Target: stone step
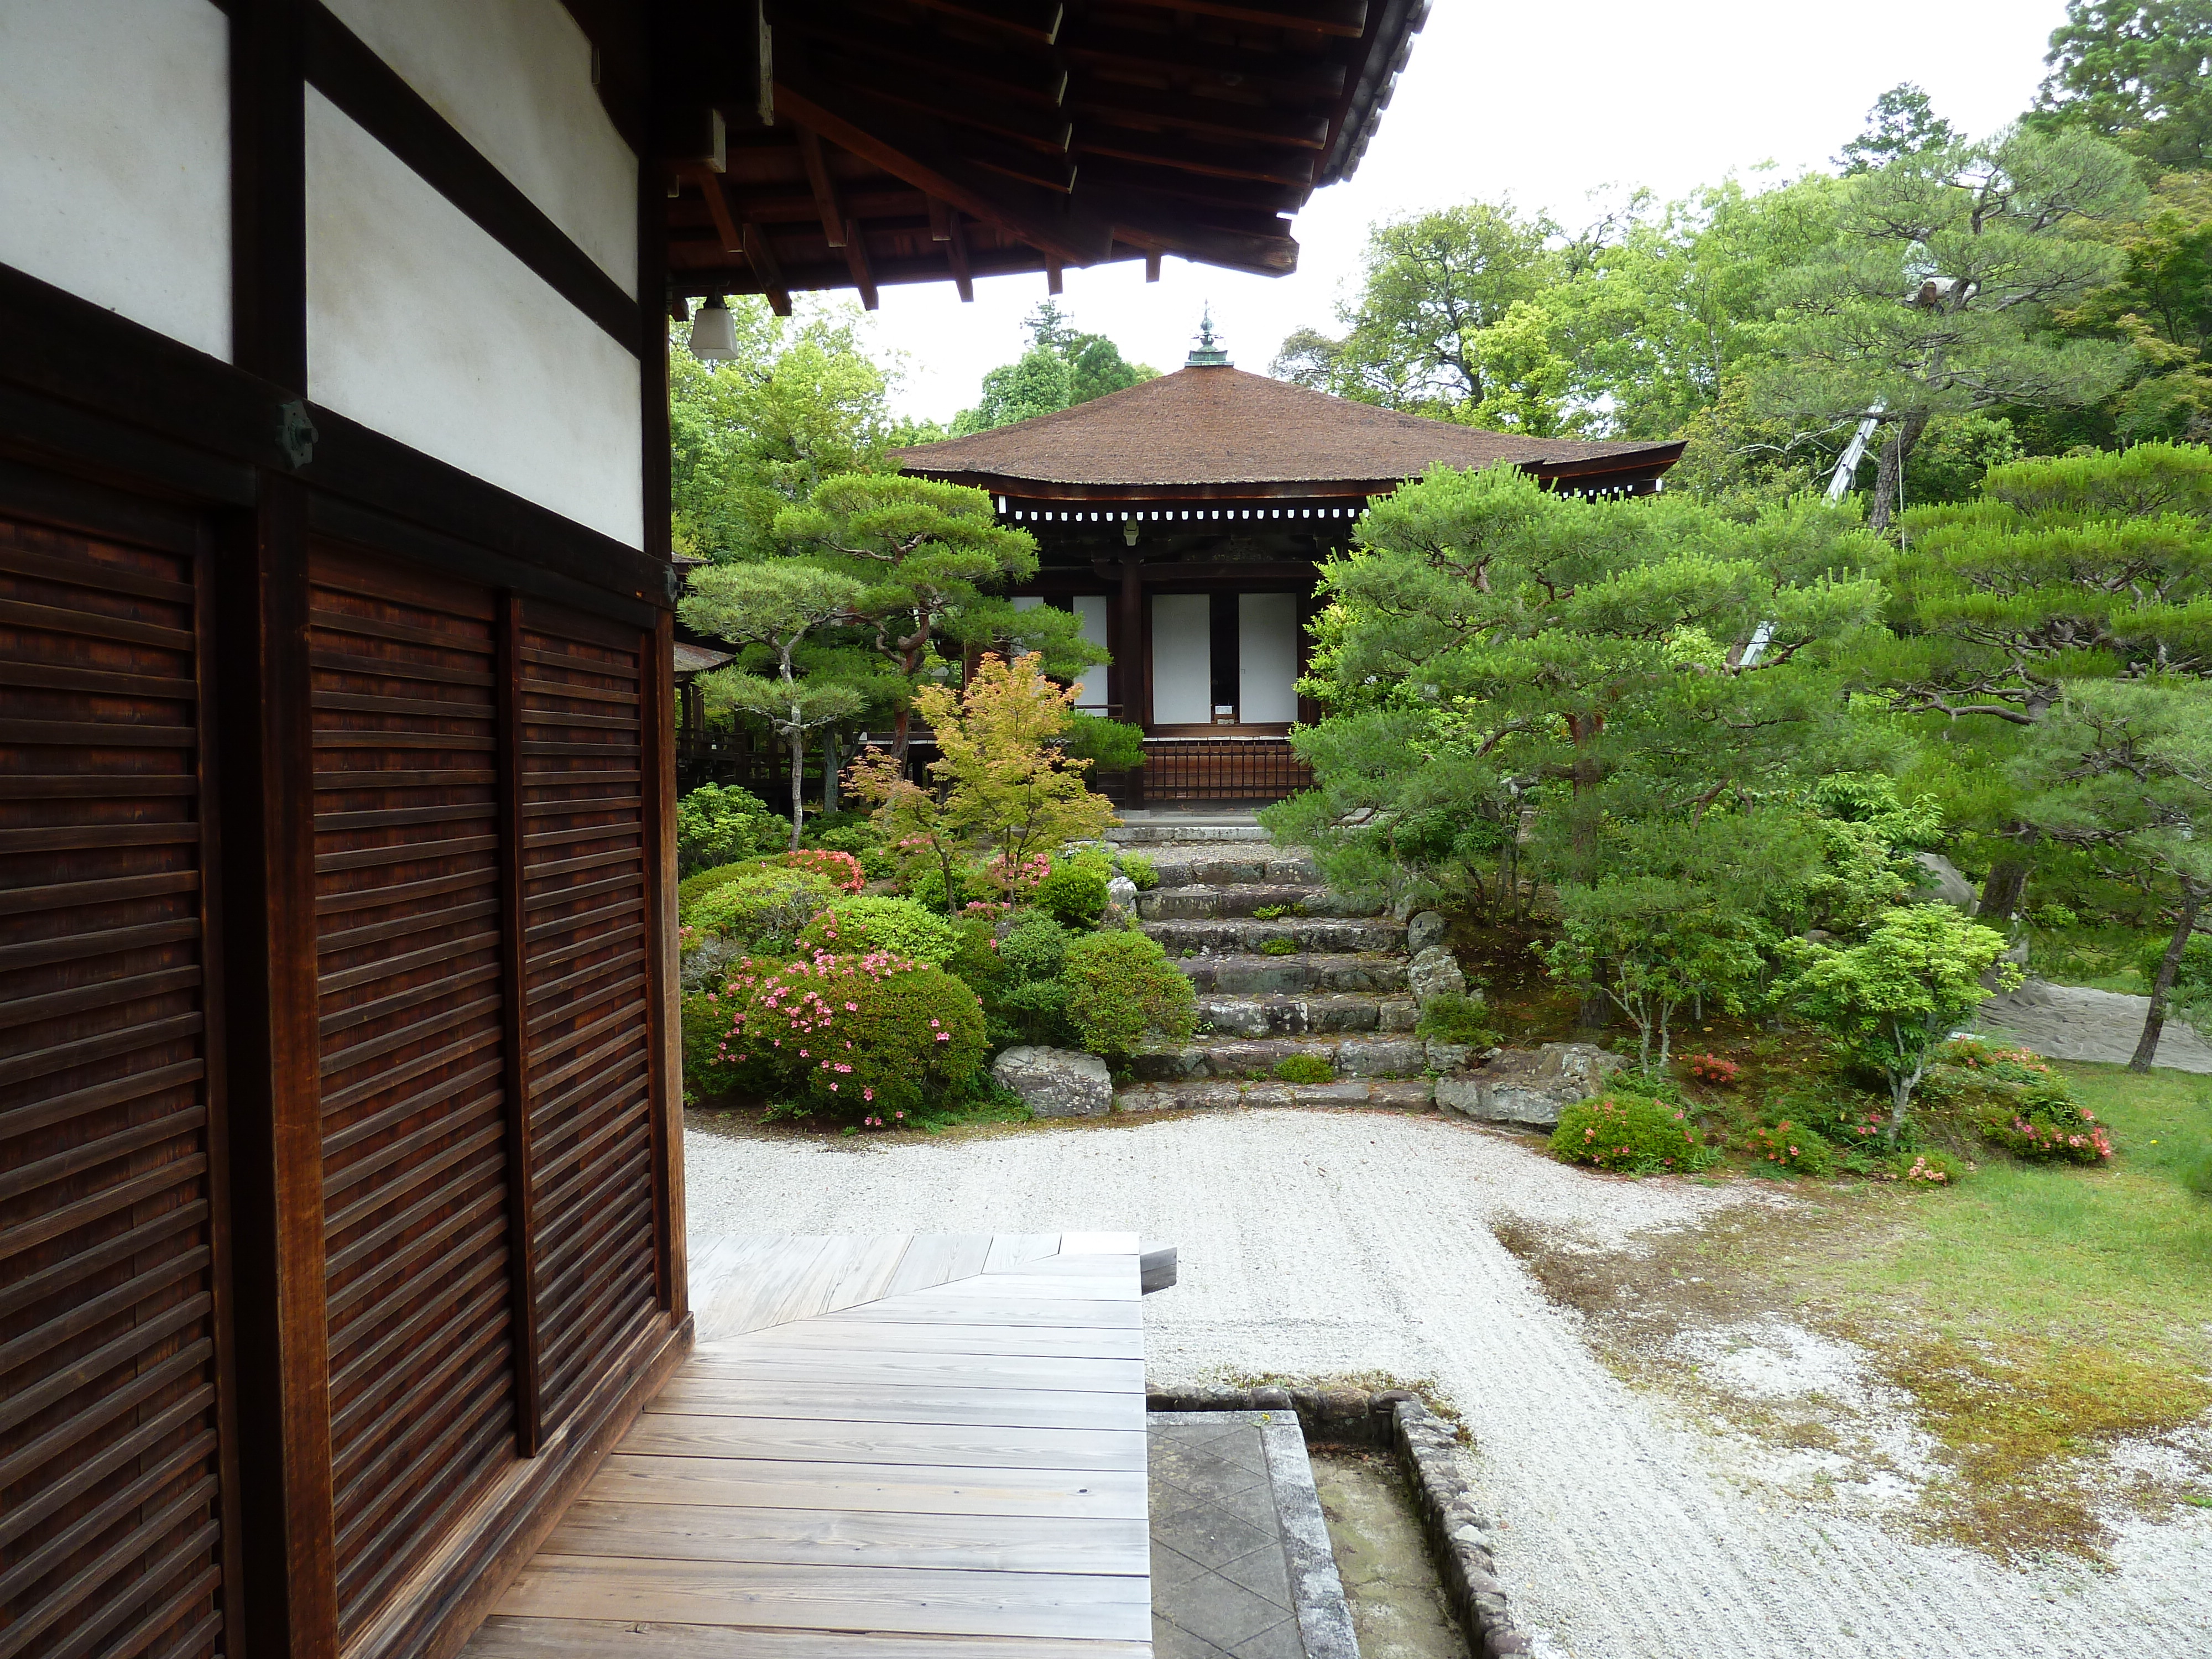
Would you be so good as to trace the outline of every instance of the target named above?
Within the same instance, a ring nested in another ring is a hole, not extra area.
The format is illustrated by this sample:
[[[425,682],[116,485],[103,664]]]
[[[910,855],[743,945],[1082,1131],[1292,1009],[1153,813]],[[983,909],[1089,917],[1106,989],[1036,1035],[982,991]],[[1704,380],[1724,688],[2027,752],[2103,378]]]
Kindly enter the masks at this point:
[[[1275,1080],[1271,1074],[1278,1062],[1296,1056],[1312,1056],[1326,1062],[1338,1079],[1419,1077],[1431,1068],[1425,1042],[1411,1036],[1370,1036],[1235,1039],[1210,1038],[1188,1043],[1157,1045],[1131,1055],[1130,1072],[1141,1082],[1173,1082],[1193,1079]]]
[[[1354,1079],[1324,1084],[1298,1085],[1268,1082],[1200,1079],[1132,1085],[1115,1092],[1114,1110],[1121,1112],[1248,1108],[1315,1107],[1347,1109],[1364,1107],[1409,1110],[1429,1110],[1433,1101],[1433,1085],[1427,1078],[1403,1079]]]
[[[1318,872],[1310,856],[1277,849],[1255,849],[1246,854],[1236,855],[1211,852],[1164,854],[1151,860],[1161,889],[1197,885],[1221,886],[1255,884],[1319,884]]]
[[[1270,832],[1257,824],[1219,824],[1183,823],[1171,822],[1124,823],[1106,830],[1105,839],[1121,845],[1139,846],[1179,842],[1208,843],[1219,842],[1269,842],[1273,839]]]
[[[1271,994],[1200,994],[1197,1003],[1197,1017],[1218,1036],[1250,1037],[1411,1030],[1418,1018],[1418,1005],[1412,998],[1386,996],[1369,991],[1298,995]],[[1255,958],[1272,964],[1293,959]]]
[[[1176,965],[1189,977],[1202,997],[1209,994],[1263,997],[1311,993],[1403,993],[1407,989],[1408,962],[1401,955],[1346,951],[1273,956],[1254,953],[1220,952],[1176,960]],[[1170,948],[1171,960],[1182,947]]]
[[[1261,908],[1296,908],[1300,915],[1330,915],[1336,913],[1325,890],[1315,886],[1252,883],[1235,885],[1194,884],[1158,888],[1138,895],[1139,915],[1146,920],[1248,918]]]
[[[1158,940],[1173,958],[1187,950],[1226,953],[1260,952],[1267,941],[1288,939],[1304,952],[1401,951],[1405,947],[1406,924],[1375,918],[1353,920],[1322,917],[1293,917],[1267,921],[1247,918],[1225,918],[1147,921],[1141,924],[1145,932]]]

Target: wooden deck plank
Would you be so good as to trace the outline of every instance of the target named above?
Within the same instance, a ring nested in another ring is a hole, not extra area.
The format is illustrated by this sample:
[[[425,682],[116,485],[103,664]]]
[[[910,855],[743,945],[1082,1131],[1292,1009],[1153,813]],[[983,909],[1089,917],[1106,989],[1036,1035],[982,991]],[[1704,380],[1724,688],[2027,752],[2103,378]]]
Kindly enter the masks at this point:
[[[645,1409],[650,1413],[747,1416],[885,1423],[900,1422],[1034,1427],[1142,1428],[1145,1402],[1139,1395],[1106,1392],[1004,1389],[975,1390],[957,1387],[908,1387],[890,1395],[873,1387],[821,1382],[765,1382],[694,1376],[679,1372]]]
[[[638,1422],[621,1443],[625,1454],[896,1465],[935,1465],[975,1468],[1008,1468],[1075,1471],[1145,1471],[1144,1430],[1046,1429],[881,1423],[847,1425],[799,1419],[654,1414]]]
[[[1010,1388],[1112,1392],[1142,1391],[1142,1360],[1087,1360],[969,1355],[811,1353],[800,1351],[767,1355],[731,1344],[698,1349],[683,1369],[696,1375],[750,1381],[865,1381],[884,1387],[963,1385],[976,1389]]]
[[[495,1607],[502,1614],[561,1619],[665,1619],[682,1623],[828,1629],[893,1628],[913,1633],[1142,1639],[1150,1634],[1150,1593],[1144,1579],[1109,1576],[967,1572],[939,1570],[642,1561],[540,1555],[527,1566]]]
[[[1080,1571],[1133,1576],[1149,1573],[1149,1539],[1146,1522],[1127,1518],[1091,1519],[1056,1516],[1002,1517],[811,1510],[762,1510],[584,1501],[572,1507],[544,1545],[546,1554],[677,1559],[954,1568],[1007,1572]]]
[[[731,1236],[700,1242],[695,1352],[635,1420],[472,1640],[462,1659],[1151,1659],[1150,1569],[1142,1322],[1133,1234]]]
[[[912,1242],[912,1235],[881,1235],[860,1241],[860,1249],[856,1251],[826,1303],[824,1312],[834,1312],[874,1302],[886,1295],[899,1263]]]
[[[496,1613],[484,1623],[467,1650],[471,1659],[1152,1659],[1151,1644],[1077,1638],[917,1636],[881,1632],[815,1632],[635,1621],[519,1619]]]
[[[850,1352],[969,1353],[1100,1359],[1142,1359],[1144,1336],[1142,1330],[1056,1326],[1016,1328],[980,1322],[902,1323],[887,1321],[842,1321],[817,1318],[753,1334],[744,1343],[747,1352],[766,1356],[795,1352],[834,1350]]]
[[[987,1272],[1004,1271],[1026,1261],[1050,1256],[1059,1253],[1060,1236],[1055,1234],[1000,1234],[994,1237],[983,1270]]]
[[[1142,1305],[1134,1302],[1090,1300],[1075,1303],[991,1299],[975,1295],[946,1297],[933,1291],[911,1293],[843,1309],[823,1316],[823,1322],[957,1323],[989,1322],[1007,1328],[1030,1327],[1141,1330],[1143,1321]]]
[[[1066,1515],[1091,1518],[1142,1518],[1146,1513],[1143,1474],[910,1466],[633,1455],[617,1450],[588,1483],[584,1496],[594,1501],[788,1509],[844,1509],[923,1514],[1015,1516]]]

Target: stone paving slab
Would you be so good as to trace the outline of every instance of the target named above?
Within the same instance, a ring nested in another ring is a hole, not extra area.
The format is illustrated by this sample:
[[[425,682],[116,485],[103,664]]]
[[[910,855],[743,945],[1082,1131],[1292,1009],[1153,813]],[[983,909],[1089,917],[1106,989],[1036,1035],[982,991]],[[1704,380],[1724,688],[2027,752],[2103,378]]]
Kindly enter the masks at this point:
[[[1291,1412],[1148,1413],[1153,1649],[1155,1659],[1358,1659],[1358,1649],[1298,1421]]]

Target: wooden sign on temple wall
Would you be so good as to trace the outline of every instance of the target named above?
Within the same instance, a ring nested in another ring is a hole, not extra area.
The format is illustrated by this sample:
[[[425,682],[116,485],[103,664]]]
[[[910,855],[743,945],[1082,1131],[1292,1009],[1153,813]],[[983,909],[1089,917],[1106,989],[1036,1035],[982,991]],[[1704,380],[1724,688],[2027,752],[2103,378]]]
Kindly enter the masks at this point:
[[[1683,444],[1538,439],[1475,428],[1355,403],[1235,368],[1208,325],[1181,371],[1060,411],[969,436],[898,452],[905,471],[991,491],[1003,521],[1030,530],[1039,543],[1040,570],[1015,601],[1054,604],[1080,617],[1085,638],[1111,653],[1112,665],[1083,679],[1077,706],[1143,727],[1147,741],[1139,787],[1144,801],[1277,799],[1310,781],[1285,738],[1290,726],[1318,713],[1294,688],[1305,666],[1319,565],[1346,547],[1365,503],[1438,464],[1472,469],[1507,461],[1559,489],[1595,494],[1652,494]]]

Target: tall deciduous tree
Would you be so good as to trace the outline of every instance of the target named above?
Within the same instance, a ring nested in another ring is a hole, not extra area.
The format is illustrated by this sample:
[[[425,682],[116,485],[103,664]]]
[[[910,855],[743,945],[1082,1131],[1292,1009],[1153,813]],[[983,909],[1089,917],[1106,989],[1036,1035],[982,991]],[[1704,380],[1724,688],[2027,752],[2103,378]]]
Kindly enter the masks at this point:
[[[1851,179],[1836,238],[1818,257],[1778,279],[1769,295],[1779,309],[1775,337],[1782,358],[1759,376],[1761,401],[1771,412],[1839,421],[1873,412],[1884,429],[1869,523],[1885,530],[1896,513],[1903,468],[1932,418],[2007,405],[2068,406],[2098,403],[2126,380],[2135,359],[2122,343],[2057,337],[2040,327],[2051,313],[2113,279],[2123,260],[2115,248],[2078,234],[2084,227],[2130,217],[2145,198],[2127,155],[2090,134],[2012,132],[1988,144],[1952,146],[1907,156]]]
[[[1110,337],[1076,329],[1072,318],[1048,300],[1041,303],[1024,322],[1031,343],[1021,358],[986,373],[978,404],[957,416],[952,431],[957,435],[988,429],[1065,409],[1157,377],[1158,371],[1146,365],[1128,362]]]
[[[864,588],[852,611],[873,623],[875,647],[910,686],[918,685],[935,661],[933,647],[956,611],[979,600],[986,589],[1035,574],[1036,547],[1030,532],[999,525],[990,496],[983,491],[919,477],[880,474],[852,474],[826,480],[801,507],[788,508],[775,520],[776,538],[793,553],[823,559]],[[902,700],[894,716],[893,754],[902,763],[907,756],[911,725],[910,708]]]
[[[2049,75],[2042,84],[2029,124],[2046,127],[2076,126],[2116,139],[2134,153],[2160,167],[2198,168],[2212,166],[2212,0],[2069,0],[2065,21],[2050,36]]]
[[[851,682],[825,675],[801,677],[795,670],[796,658],[809,635],[830,626],[854,621],[865,589],[854,579],[795,561],[776,561],[706,567],[694,571],[678,612],[690,626],[740,646],[763,648],[771,671],[764,675],[735,668],[718,670],[702,681],[710,705],[739,710],[763,720],[789,747],[792,849],[799,848],[805,814],[803,780],[806,732],[852,718],[867,704],[867,696]]]

